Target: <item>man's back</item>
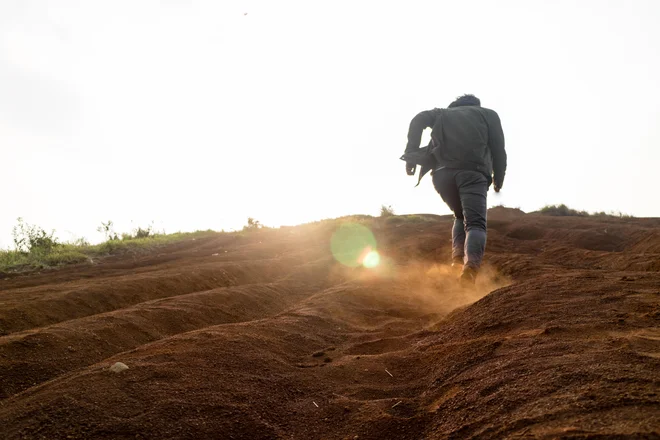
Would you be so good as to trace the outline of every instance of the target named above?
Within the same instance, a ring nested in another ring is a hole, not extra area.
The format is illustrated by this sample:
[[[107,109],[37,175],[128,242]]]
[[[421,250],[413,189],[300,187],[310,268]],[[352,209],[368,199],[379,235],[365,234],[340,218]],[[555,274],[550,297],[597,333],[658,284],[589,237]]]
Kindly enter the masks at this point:
[[[504,148],[504,137],[499,117],[495,111],[477,106],[460,106],[440,110],[434,126],[432,135],[439,146],[435,151],[435,155],[438,161],[438,169],[443,167],[478,171],[490,178],[493,173],[496,186],[501,186],[506,168],[506,154]]]

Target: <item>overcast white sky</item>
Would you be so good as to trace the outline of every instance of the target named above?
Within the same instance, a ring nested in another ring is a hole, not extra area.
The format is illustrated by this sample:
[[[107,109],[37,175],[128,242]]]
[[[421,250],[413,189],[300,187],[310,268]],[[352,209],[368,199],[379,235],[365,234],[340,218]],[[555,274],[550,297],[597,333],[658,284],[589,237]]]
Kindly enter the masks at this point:
[[[409,121],[418,111],[447,106],[458,94],[473,93],[501,115],[510,163],[501,195],[489,194],[489,205],[503,204],[531,211],[555,202],[590,211],[615,210],[640,216],[660,216],[660,198],[657,193],[660,151],[660,1],[549,0],[491,1],[190,1],[0,0],[0,247],[11,246],[11,229],[19,215],[67,239],[83,236],[95,242],[102,237],[94,231],[101,221],[113,220],[120,232],[151,222],[167,231],[241,228],[249,215],[272,227],[356,213],[377,214],[382,204],[391,204],[397,213],[449,213],[427,177],[417,189],[398,158],[404,150]]]

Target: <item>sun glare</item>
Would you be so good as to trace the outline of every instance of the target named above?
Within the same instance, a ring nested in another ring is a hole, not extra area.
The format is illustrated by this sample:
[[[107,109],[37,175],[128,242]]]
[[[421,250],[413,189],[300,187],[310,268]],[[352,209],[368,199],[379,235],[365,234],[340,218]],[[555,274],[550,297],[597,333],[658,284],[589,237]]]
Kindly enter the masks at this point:
[[[370,268],[368,269],[374,268],[378,266],[380,262],[380,256],[378,252],[374,250],[370,250],[366,255],[363,260],[362,264],[363,264],[365,268]]]
[[[380,257],[376,251],[376,240],[370,229],[362,224],[349,222],[343,224],[336,230],[331,239],[331,250],[334,257],[337,261],[346,266],[353,267],[362,266],[372,268],[379,264]]]

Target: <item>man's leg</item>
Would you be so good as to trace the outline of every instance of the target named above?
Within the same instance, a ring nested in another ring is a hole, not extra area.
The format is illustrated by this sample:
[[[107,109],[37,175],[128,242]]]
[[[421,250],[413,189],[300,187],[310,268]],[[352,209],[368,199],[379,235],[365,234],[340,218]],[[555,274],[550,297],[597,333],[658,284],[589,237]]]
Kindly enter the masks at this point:
[[[466,235],[464,223],[464,219],[455,216],[452,231],[452,261],[456,264],[464,265],[465,261],[465,249]]]
[[[466,234],[465,245],[465,267],[475,276],[481,265],[485,250],[487,235],[487,198],[488,182],[485,176],[479,172],[463,170],[457,173],[456,181],[463,211],[464,221]]]
[[[442,169],[435,172],[433,176],[434,187],[444,201],[454,213],[454,224],[452,230],[452,261],[456,264],[463,264],[464,262],[466,233],[464,223],[463,209],[461,205],[459,190],[456,184],[456,175],[459,170],[446,169]]]

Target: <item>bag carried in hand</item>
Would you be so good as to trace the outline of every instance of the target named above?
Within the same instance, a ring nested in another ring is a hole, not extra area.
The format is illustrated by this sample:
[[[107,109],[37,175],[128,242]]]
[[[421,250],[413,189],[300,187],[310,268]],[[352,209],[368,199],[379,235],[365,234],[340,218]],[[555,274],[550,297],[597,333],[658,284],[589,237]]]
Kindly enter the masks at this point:
[[[424,175],[436,167],[437,161],[435,154],[436,150],[441,147],[443,142],[442,135],[442,111],[441,111],[433,128],[432,140],[426,147],[418,148],[417,150],[404,153],[400,158],[402,160],[408,163],[412,163],[421,167],[417,184],[414,186],[418,186]],[[441,135],[436,136],[437,132]]]

